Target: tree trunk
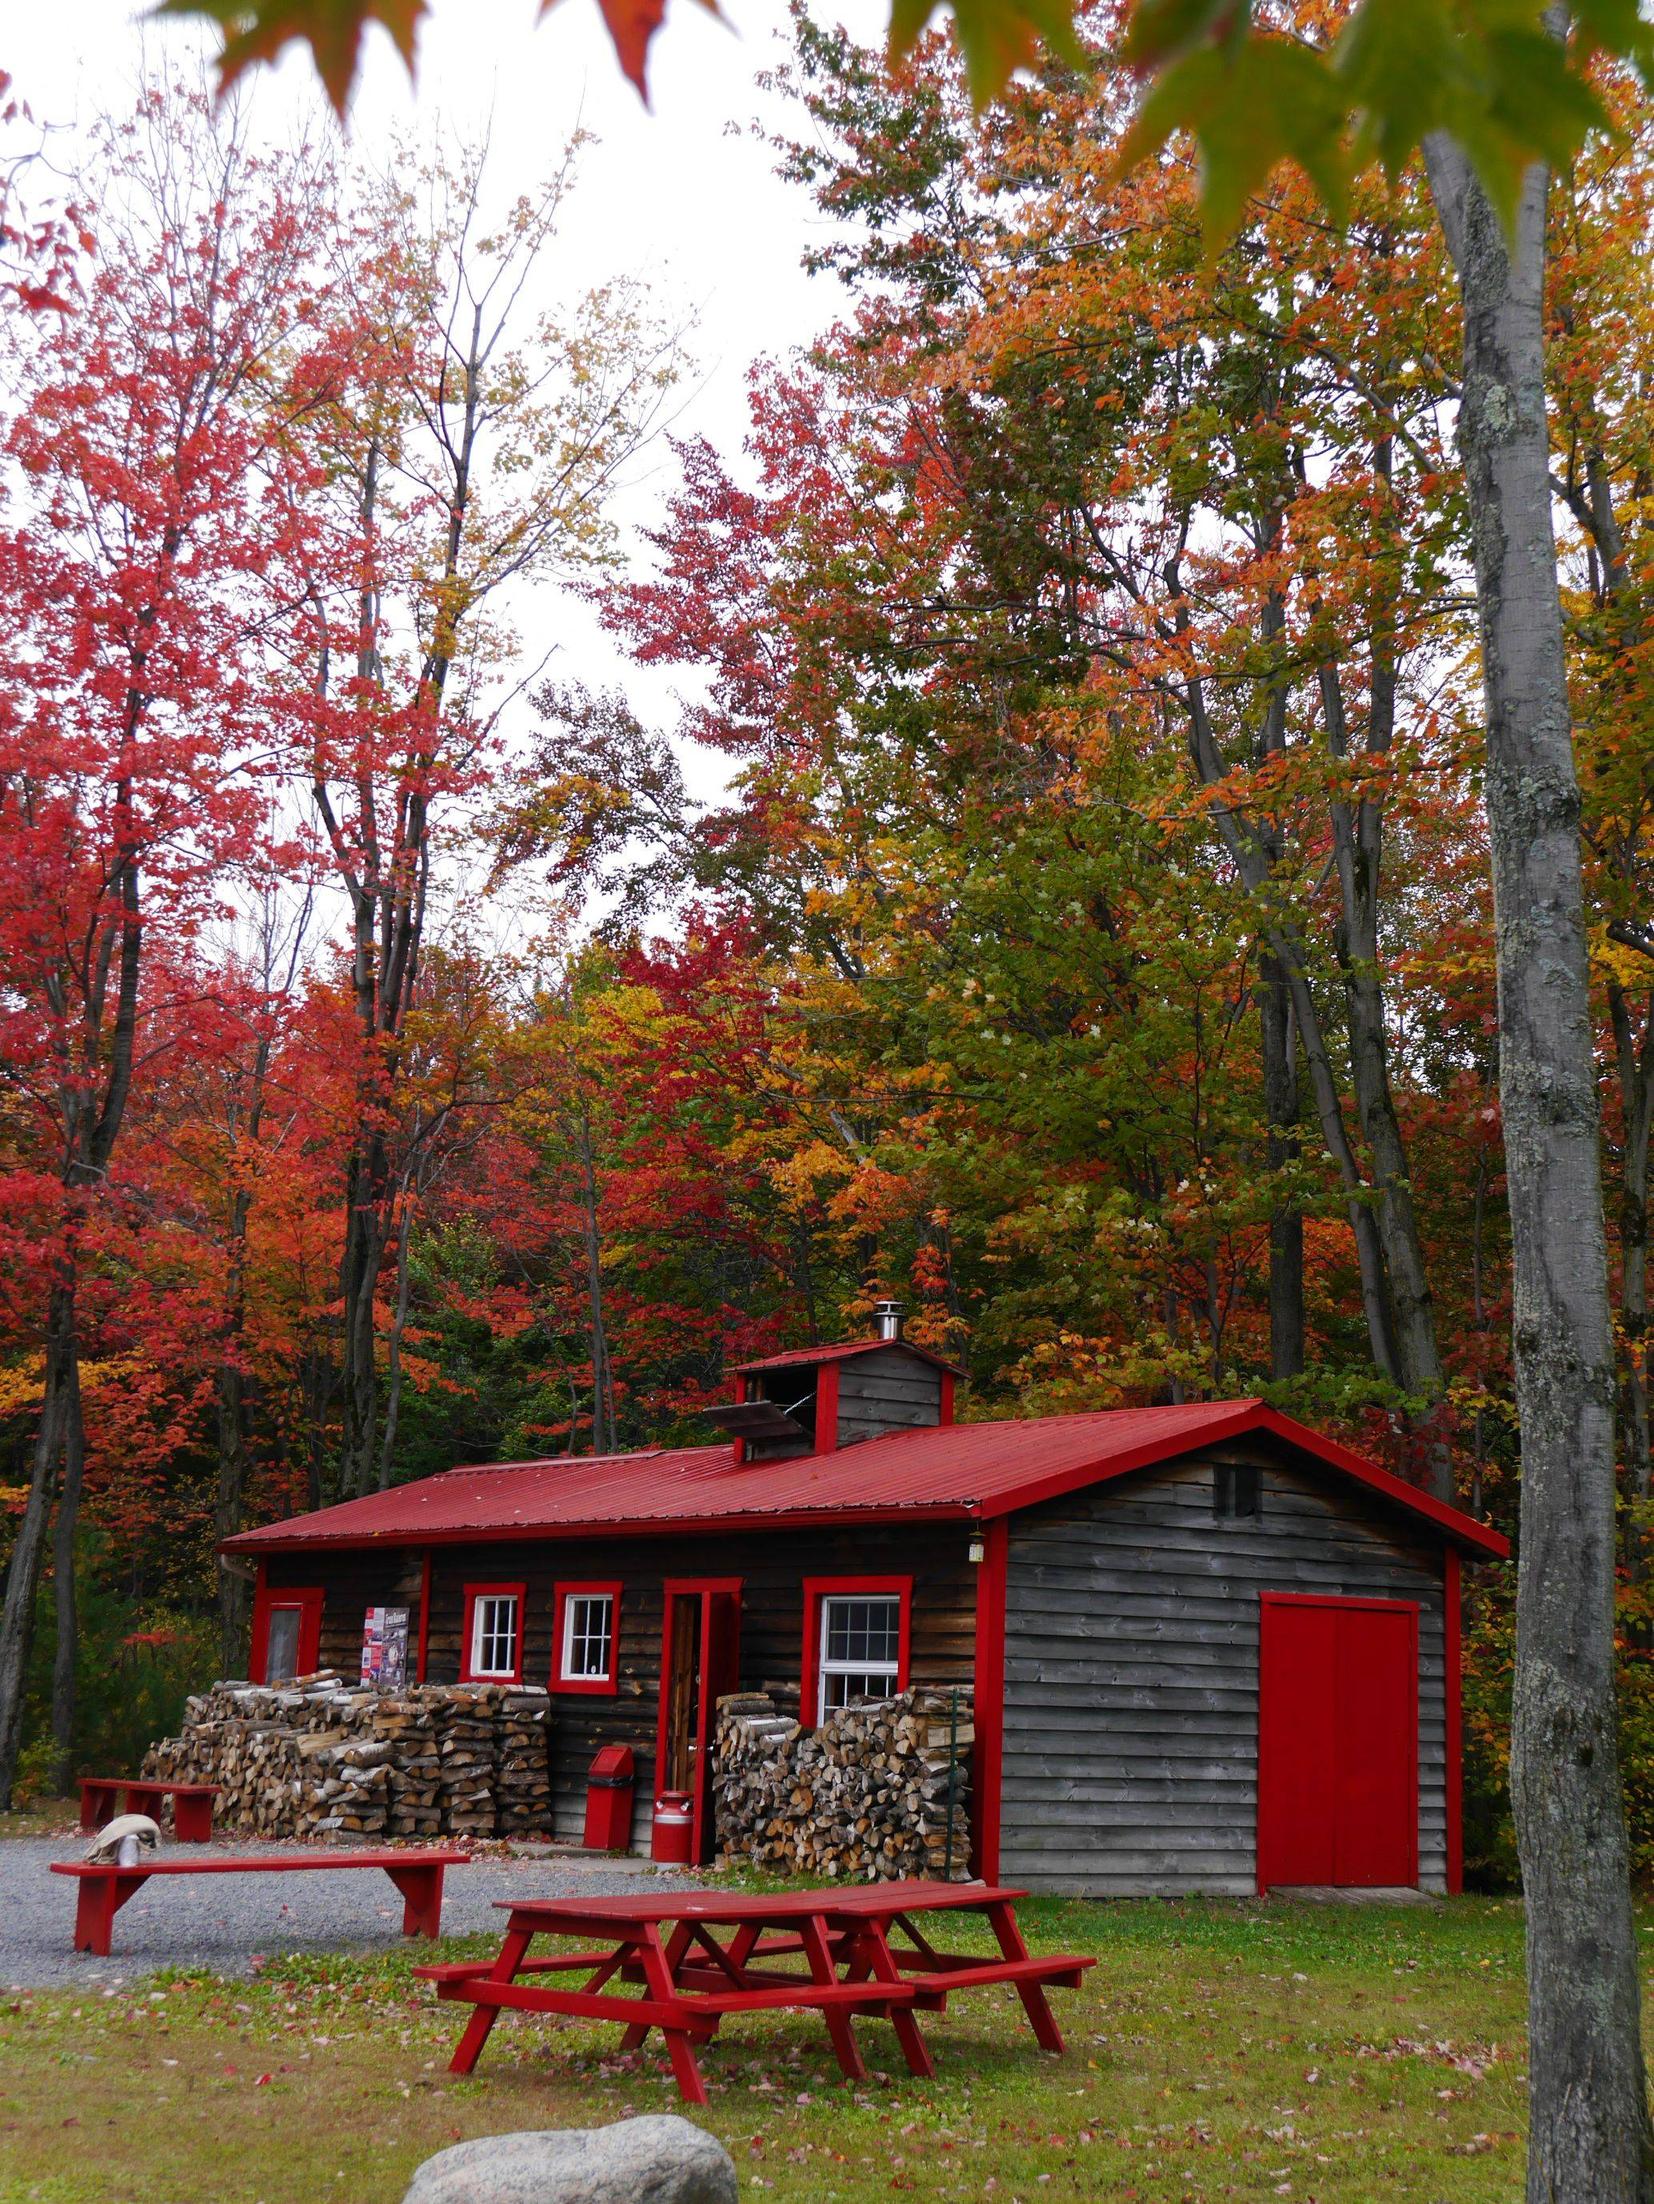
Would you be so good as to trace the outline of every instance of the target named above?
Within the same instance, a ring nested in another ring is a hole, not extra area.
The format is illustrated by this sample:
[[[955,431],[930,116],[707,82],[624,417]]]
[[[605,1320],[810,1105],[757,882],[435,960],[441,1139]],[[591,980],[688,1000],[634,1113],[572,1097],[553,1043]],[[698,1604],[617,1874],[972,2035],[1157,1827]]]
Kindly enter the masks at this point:
[[[385,1201],[389,1171],[383,1136],[368,1133],[351,1162],[348,1177],[346,1234],[341,1269],[343,1332],[341,1363],[341,1490],[344,1495],[363,1495],[374,1487],[378,1464],[378,1380],[376,1364],[376,1293],[385,1255]]]
[[[1298,1162],[1300,1105],[1294,1026],[1288,981],[1277,960],[1266,954],[1262,960],[1259,1005],[1262,1028],[1263,1080],[1267,1127],[1266,1161],[1273,1178]],[[1271,1207],[1268,1292],[1272,1380],[1281,1381],[1301,1375],[1304,1367],[1304,1234],[1302,1212],[1293,1199],[1276,1194]]]
[[[1650,2204],[1654,2178],[1614,1701],[1615,1483],[1613,1416],[1615,1379],[1579,834],[1581,809],[1572,748],[1548,468],[1543,309],[1547,180],[1541,167],[1526,173],[1510,241],[1457,145],[1437,138],[1426,147],[1431,187],[1457,273],[1464,312],[1464,388],[1459,425],[1477,580],[1487,729],[1486,801],[1493,861],[1502,1097],[1513,1246],[1515,1381],[1522,1445],[1518,1626],[1512,1717],[1512,1800],[1526,1896],[1529,2032],[1529,2204]]]
[[[216,1381],[217,1477],[215,1508],[215,1534],[217,1543],[233,1536],[243,1527],[246,1444],[245,1382],[240,1368],[226,1359],[220,1363]],[[247,1605],[245,1579],[220,1564],[218,1572],[219,1673],[229,1678],[240,1674],[246,1645]]]
[[[593,1376],[592,1453],[596,1456],[614,1451],[616,1443],[614,1401],[604,1309],[597,1185],[589,1115],[583,1107],[579,1118],[579,1151],[582,1174],[582,1202],[587,1259],[589,1320]]]
[[[8,1570],[4,1605],[0,1612],[0,1811],[10,1810],[21,1748],[24,1699],[33,1634],[35,1607],[67,1428],[67,1418],[78,1375],[75,1284],[72,1270],[50,1290],[42,1406],[34,1451],[30,1484]]]
[[[414,1197],[412,1187],[405,1188],[397,1223],[396,1283],[393,1318],[387,1344],[387,1377],[383,1441],[380,1456],[378,1482],[381,1491],[390,1487],[394,1467],[403,1376],[401,1348],[406,1325],[409,1297],[409,1241]]]
[[[63,1415],[63,1474],[54,1535],[53,1573],[56,1634],[52,1684],[53,1792],[58,1798],[70,1795],[74,1770],[74,1737],[77,1697],[78,1636],[76,1538],[84,1472],[84,1434],[77,1368],[74,1372]]]
[[[1620,1300],[1624,1376],[1622,1445],[1638,1510],[1632,1517],[1627,1542],[1627,1559],[1638,1578],[1646,1574],[1648,1533],[1640,1513],[1650,1495],[1649,1341],[1648,1314],[1650,1121],[1654,1121],[1654,995],[1645,1013],[1639,1042],[1625,990],[1610,982],[1609,1003],[1615,1041],[1623,1126],[1619,1207],[1621,1267]]]

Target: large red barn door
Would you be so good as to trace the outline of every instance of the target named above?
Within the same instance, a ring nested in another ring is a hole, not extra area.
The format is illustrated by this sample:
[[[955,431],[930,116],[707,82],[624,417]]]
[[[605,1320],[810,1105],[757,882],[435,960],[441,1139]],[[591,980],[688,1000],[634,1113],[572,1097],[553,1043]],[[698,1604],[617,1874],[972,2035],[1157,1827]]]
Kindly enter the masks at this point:
[[[1264,1593],[1261,1600],[1260,1634],[1257,1871],[1259,1891],[1278,1885],[1413,1886],[1418,1876],[1418,1608],[1412,1603]]]

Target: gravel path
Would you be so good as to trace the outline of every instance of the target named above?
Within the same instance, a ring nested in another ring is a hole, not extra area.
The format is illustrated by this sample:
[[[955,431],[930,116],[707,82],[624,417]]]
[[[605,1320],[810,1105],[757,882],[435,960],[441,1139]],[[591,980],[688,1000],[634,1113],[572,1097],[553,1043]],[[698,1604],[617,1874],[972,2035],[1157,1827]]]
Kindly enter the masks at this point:
[[[79,1860],[87,1841],[74,1829],[55,1837],[0,1839],[0,1987],[109,1986],[173,1966],[204,1966],[226,1975],[247,1975],[255,1956],[302,1951],[369,1950],[400,1947],[402,1900],[386,1876],[368,1868],[347,1873],[263,1874],[153,1878],[118,1912],[109,1958],[78,1954],[70,1946],[77,1888],[71,1879],[48,1874],[49,1862]],[[485,1859],[447,1869],[444,1890],[444,1934],[495,1933],[504,1926],[493,1901],[524,1895],[614,1894],[660,1887],[649,1863],[562,1852],[547,1858]],[[209,1857],[289,1849],[266,1842],[224,1840],[201,1848],[167,1845],[167,1855]]]

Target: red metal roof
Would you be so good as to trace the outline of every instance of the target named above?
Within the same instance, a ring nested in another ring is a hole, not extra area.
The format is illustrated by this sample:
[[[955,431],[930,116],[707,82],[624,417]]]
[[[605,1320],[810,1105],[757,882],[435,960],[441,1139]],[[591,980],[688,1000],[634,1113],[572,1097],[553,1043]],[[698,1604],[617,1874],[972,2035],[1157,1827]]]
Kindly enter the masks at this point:
[[[790,1350],[732,1367],[732,1374],[742,1376],[795,1367],[840,1362],[863,1355],[895,1348],[903,1351],[942,1370],[961,1376],[966,1374],[961,1368],[907,1339],[864,1338],[859,1340]]]
[[[731,1447],[717,1446],[465,1467],[233,1537],[225,1550],[252,1554],[377,1544],[415,1545],[620,1532],[667,1533],[914,1518],[991,1518],[1180,1455],[1195,1447],[1255,1433],[1270,1434],[1316,1462],[1356,1481],[1475,1554],[1503,1556],[1509,1549],[1501,1535],[1254,1399],[903,1430],[828,1454],[736,1465]]]

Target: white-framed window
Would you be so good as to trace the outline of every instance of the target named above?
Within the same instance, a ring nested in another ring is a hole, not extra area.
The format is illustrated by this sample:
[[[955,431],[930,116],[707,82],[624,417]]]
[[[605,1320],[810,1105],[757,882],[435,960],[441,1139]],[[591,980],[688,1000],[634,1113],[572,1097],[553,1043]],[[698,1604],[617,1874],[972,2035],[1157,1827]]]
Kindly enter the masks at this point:
[[[520,1636],[521,1594],[515,1590],[479,1588],[471,1593],[471,1611],[468,1680],[499,1679],[515,1680],[520,1672]]]
[[[270,1684],[289,1680],[298,1674],[298,1657],[303,1616],[300,1607],[272,1605],[269,1614],[264,1682]]]
[[[591,1684],[610,1681],[614,1672],[615,1594],[607,1590],[570,1589],[564,1596],[559,1678],[562,1682]]]
[[[817,1719],[859,1697],[881,1699],[895,1696],[900,1689],[901,1597],[896,1594],[826,1593],[820,1599]]]

